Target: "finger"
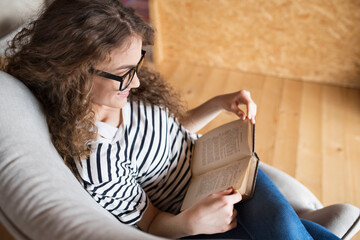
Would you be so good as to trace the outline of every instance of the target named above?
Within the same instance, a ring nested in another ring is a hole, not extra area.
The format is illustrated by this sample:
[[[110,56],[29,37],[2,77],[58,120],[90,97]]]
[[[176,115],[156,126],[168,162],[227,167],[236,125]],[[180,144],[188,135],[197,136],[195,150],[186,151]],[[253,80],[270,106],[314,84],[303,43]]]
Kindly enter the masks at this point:
[[[250,99],[251,101],[250,93],[249,91],[242,89],[244,90],[240,90],[239,95],[243,100],[244,98],[246,102],[247,101]]]
[[[235,220],[233,219],[236,218],[237,214],[237,212],[235,208],[233,208],[233,213],[231,217],[231,220]]]
[[[253,119],[256,115],[257,108],[256,104],[252,101],[251,101],[247,103],[247,115],[248,119]]]
[[[232,206],[232,211],[231,216],[228,217],[228,224],[232,224],[231,223],[234,219],[235,217],[236,219],[237,212],[235,208],[233,207]]]
[[[244,120],[246,119],[246,115],[242,110],[237,107],[235,108],[237,109],[234,109],[235,114],[241,119]]]
[[[251,114],[248,114],[247,118],[249,119],[252,124],[255,124],[255,115]]]
[[[231,194],[224,196],[224,197],[229,204],[234,204],[241,201],[242,199],[242,197],[240,193],[236,190],[234,190]]]
[[[233,187],[230,187],[226,189],[216,193],[214,194],[223,195],[227,195],[231,194],[234,190]]]
[[[237,227],[237,218],[235,217],[229,225],[231,226],[229,226],[231,230],[232,229]]]
[[[255,117],[252,117],[251,119],[251,123],[254,124],[255,124]]]

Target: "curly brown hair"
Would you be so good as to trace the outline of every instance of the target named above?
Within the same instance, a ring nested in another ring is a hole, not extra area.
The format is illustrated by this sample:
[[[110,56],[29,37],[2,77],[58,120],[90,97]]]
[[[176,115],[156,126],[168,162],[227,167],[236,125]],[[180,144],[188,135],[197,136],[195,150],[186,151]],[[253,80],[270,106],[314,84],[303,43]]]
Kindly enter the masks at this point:
[[[6,52],[7,60],[5,71],[22,81],[34,94],[39,100],[43,106],[54,145],[69,167],[73,169],[74,161],[80,158],[87,158],[91,151],[89,143],[96,138],[94,120],[95,122],[95,114],[91,107],[91,100],[90,91],[92,84],[92,68],[98,64],[108,59],[110,52],[116,48],[124,45],[129,37],[136,36],[141,38],[145,46],[153,43],[154,31],[149,24],[135,14],[133,9],[124,7],[118,0],[55,0],[38,19],[22,30],[16,35]],[[138,89],[133,89],[130,100],[139,100],[164,107],[177,117],[183,116],[184,108],[178,94],[156,73],[147,68],[144,68],[138,73],[141,85]]]

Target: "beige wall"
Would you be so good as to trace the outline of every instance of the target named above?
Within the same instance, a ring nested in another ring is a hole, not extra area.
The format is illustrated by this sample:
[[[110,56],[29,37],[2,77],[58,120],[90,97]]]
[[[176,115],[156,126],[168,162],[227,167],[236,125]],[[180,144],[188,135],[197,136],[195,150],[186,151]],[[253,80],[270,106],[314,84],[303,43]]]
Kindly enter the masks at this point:
[[[165,59],[183,60],[200,64],[235,69],[243,71],[316,82],[329,83],[345,86],[360,87],[360,0],[354,0],[248,0],[150,0],[150,15],[158,35],[157,45],[155,49],[155,59],[158,63]]]

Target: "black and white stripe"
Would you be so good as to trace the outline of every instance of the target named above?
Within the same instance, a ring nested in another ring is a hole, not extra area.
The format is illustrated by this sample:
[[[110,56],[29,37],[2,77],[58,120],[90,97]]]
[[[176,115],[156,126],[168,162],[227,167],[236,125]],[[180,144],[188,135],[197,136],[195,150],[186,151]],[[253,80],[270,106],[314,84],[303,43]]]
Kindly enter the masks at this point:
[[[76,165],[82,180],[83,186],[98,203],[117,217],[122,222],[126,224],[135,224],[141,217],[148,205],[148,198],[157,207],[162,210],[174,213],[178,213],[191,177],[190,162],[194,140],[198,135],[191,134],[165,109],[140,102],[128,102],[123,109],[123,123],[118,129],[103,123],[97,123],[99,135],[102,135],[92,145],[93,150],[89,158],[82,160]]]

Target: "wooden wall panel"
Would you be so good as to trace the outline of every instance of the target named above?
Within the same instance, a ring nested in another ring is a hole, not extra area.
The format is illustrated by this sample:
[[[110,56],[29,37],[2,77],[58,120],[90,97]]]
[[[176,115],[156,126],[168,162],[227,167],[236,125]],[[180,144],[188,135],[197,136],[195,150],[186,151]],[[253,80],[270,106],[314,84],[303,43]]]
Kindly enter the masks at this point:
[[[157,31],[158,38],[155,56],[157,63],[163,60],[176,59],[211,66],[221,67],[249,72],[310,81],[335,84],[345,86],[360,87],[360,1],[355,0],[271,0],[243,0],[195,0],[150,0],[150,13],[153,24]]]

